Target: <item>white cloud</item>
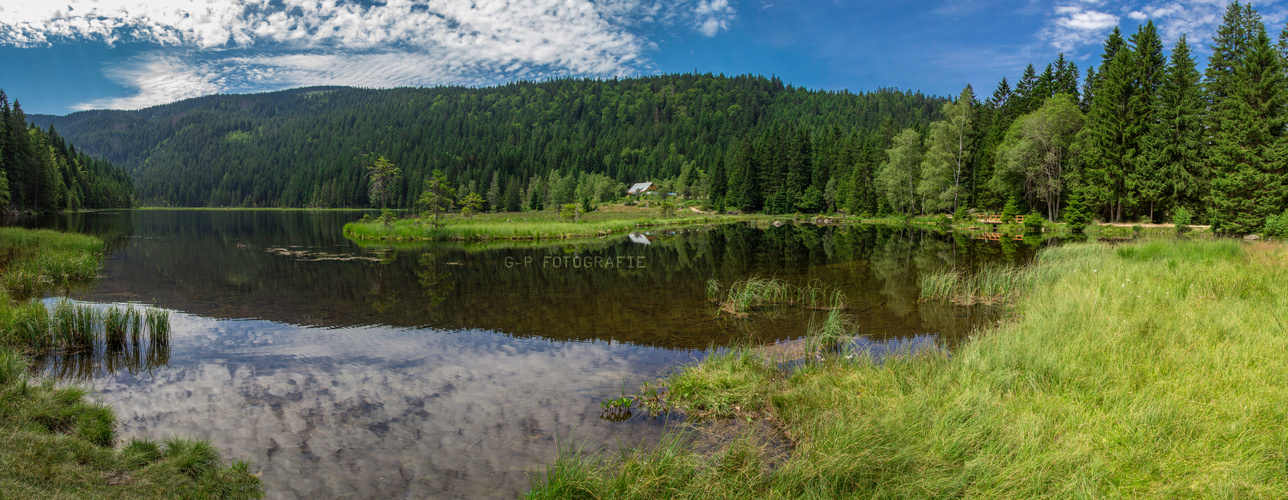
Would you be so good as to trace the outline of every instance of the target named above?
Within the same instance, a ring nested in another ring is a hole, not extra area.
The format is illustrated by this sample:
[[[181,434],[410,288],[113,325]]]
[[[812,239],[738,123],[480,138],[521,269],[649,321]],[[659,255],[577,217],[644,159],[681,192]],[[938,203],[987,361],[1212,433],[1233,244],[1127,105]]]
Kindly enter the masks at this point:
[[[168,56],[153,55],[128,63],[126,69],[110,71],[108,76],[139,91],[134,96],[83,103],[79,107],[140,107],[215,91],[239,91],[271,75],[284,85],[300,82],[381,87],[414,84],[466,83],[546,76],[623,76],[648,67],[647,53],[657,45],[634,32],[643,25],[661,23],[689,26],[708,37],[727,30],[736,10],[725,0],[389,0],[383,4],[365,5],[349,0],[68,0],[58,3],[22,0],[16,5],[5,5],[0,21],[0,46],[33,47],[86,40],[105,43],[140,42],[169,46]],[[244,56],[250,49],[273,56]],[[248,65],[256,70],[240,69],[237,64]],[[182,59],[173,54],[186,51]]]
[[[1062,51],[1071,52],[1078,47],[1095,43],[1103,39],[1104,32],[1118,24],[1119,16],[1087,8],[1080,4],[1058,5],[1054,11],[1055,15],[1050,24],[1039,34],[1053,46]],[[1085,3],[1098,3],[1096,2],[1081,2]]]
[[[727,30],[730,21],[736,13],[735,9],[729,5],[728,0],[700,0],[694,10],[698,23],[698,31],[708,37],[713,37],[721,31]]]

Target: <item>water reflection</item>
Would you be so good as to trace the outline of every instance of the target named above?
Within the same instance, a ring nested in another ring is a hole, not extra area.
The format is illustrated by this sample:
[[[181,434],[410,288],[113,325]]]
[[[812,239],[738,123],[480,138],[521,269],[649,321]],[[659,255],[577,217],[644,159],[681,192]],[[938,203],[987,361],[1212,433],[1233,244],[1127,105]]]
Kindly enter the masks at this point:
[[[39,352],[31,357],[33,372],[63,380],[85,381],[118,373],[134,375],[143,372],[150,373],[169,364],[171,355],[169,340],[153,340],[141,342],[135,339],[119,344],[102,344],[93,349],[75,350],[49,350]]]
[[[362,248],[340,237],[338,227],[357,215],[341,212],[142,211],[131,214],[127,242],[107,260],[104,279],[94,291],[76,296],[91,301],[142,301],[219,319],[264,319],[289,324],[335,328],[371,325],[406,327],[479,328],[557,340],[610,340],[657,347],[699,349],[746,339],[765,342],[801,336],[808,319],[797,313],[759,320],[754,326],[716,319],[705,302],[703,286],[709,277],[728,283],[750,276],[774,277],[798,284],[815,280],[845,291],[864,333],[877,337],[906,336],[935,331],[954,337],[989,319],[979,310],[942,311],[942,306],[918,303],[918,275],[946,266],[975,267],[985,262],[1022,262],[1031,257],[1038,243],[1019,241],[992,242],[907,228],[792,225],[762,229],[739,225],[689,229],[653,234],[650,245],[636,244],[626,235],[565,245],[504,245],[491,249],[453,245],[402,246],[397,248]],[[81,222],[81,227],[96,228],[107,224]]]
[[[662,421],[636,418],[617,424],[600,420],[600,400],[619,395],[623,383],[633,387],[664,372],[669,367],[694,359],[698,353],[652,349],[599,342],[556,342],[517,338],[481,330],[450,331],[365,327],[322,330],[263,321],[221,321],[176,314],[172,363],[146,376],[122,374],[94,381],[99,395],[116,409],[125,436],[185,434],[210,439],[233,455],[249,459],[262,473],[270,498],[514,497],[527,487],[526,471],[552,457],[558,439],[597,449],[658,438]]]
[[[987,263],[1027,261],[1040,242],[1005,240],[996,242],[906,228],[813,226],[691,228],[643,235],[647,245],[626,236],[544,245],[509,243],[487,247],[445,244],[363,248],[341,237],[341,225],[362,215],[349,212],[134,211],[33,219],[21,223],[93,233],[110,240],[103,280],[75,298],[96,303],[145,302],[176,311],[170,350],[103,352],[99,360],[46,360],[49,372],[88,379],[123,420],[123,435],[189,435],[207,439],[261,469],[270,497],[513,497],[527,487],[526,470],[553,458],[558,437],[575,437],[590,450],[659,436],[660,422],[621,412],[603,420],[603,402],[698,357],[710,346],[797,338],[826,314],[798,307],[743,319],[716,314],[703,289],[711,277],[726,283],[753,276],[837,287],[845,293],[869,352],[877,352],[931,339],[947,344],[1000,317],[995,309],[919,302],[918,276],[948,266],[975,268]]]

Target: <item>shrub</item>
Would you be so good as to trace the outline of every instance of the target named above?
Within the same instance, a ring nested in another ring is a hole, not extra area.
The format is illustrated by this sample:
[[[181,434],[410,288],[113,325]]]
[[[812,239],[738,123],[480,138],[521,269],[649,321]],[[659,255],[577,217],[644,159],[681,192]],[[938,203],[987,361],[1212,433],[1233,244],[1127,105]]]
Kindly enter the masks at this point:
[[[1264,233],[1266,237],[1288,238],[1288,209],[1280,215],[1270,215],[1266,220]]]
[[[1041,232],[1046,221],[1040,214],[1035,211],[1033,213],[1026,217],[1023,224],[1027,232],[1037,233]]]
[[[1189,226],[1192,222],[1192,215],[1185,207],[1179,207],[1174,211],[1172,219],[1177,233],[1184,233],[1189,230]]]
[[[958,223],[961,223],[969,218],[969,211],[965,205],[960,205],[956,210],[953,215],[953,220]]]
[[[1004,208],[1000,216],[1002,223],[1008,223],[1013,220],[1015,216],[1020,214],[1020,209],[1018,201],[1014,198],[1011,198],[1004,207]]]

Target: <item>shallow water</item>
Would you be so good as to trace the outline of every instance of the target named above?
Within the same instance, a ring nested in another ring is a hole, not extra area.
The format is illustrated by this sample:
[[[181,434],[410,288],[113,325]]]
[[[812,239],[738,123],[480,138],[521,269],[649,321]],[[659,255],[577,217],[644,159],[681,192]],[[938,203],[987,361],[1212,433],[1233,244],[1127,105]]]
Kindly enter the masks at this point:
[[[759,228],[737,225],[644,233],[554,246],[506,245],[490,248],[450,245],[363,248],[341,237],[340,226],[362,212],[196,211],[121,211],[21,219],[9,223],[85,232],[105,238],[109,251],[101,280],[72,298],[93,303],[141,302],[175,310],[168,365],[110,371],[104,362],[48,367],[48,372],[80,377],[117,409],[123,437],[181,434],[207,439],[262,472],[269,498],[513,497],[528,488],[527,472],[554,458],[558,443],[611,450],[621,443],[656,441],[666,423],[640,416],[619,423],[601,418],[600,401],[621,395],[681,364],[699,359],[708,347],[741,342],[764,343],[800,337],[821,312],[785,308],[738,320],[719,315],[703,293],[709,277],[727,284],[749,276],[775,277],[799,284],[812,282],[843,289],[866,343],[897,346],[895,339],[934,339],[947,345],[997,318],[998,310],[917,303],[917,276],[946,266],[975,267],[990,262],[1026,262],[1036,249],[1026,242],[989,242],[900,228],[792,226]]]

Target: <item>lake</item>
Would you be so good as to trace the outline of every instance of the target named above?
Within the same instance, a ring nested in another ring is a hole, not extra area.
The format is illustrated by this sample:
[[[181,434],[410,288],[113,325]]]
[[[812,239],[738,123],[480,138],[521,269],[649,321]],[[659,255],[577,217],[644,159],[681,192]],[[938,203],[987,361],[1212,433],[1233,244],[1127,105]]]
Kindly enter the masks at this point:
[[[1038,243],[988,241],[903,227],[787,225],[761,228],[738,224],[659,231],[544,245],[527,243],[360,246],[342,237],[341,226],[362,216],[360,211],[142,210],[69,214],[11,219],[5,223],[87,233],[105,239],[108,250],[101,278],[90,289],[71,292],[73,300],[99,304],[133,302],[172,310],[172,336],[166,356],[127,360],[49,357],[37,363],[44,373],[92,386],[98,398],[116,408],[122,437],[186,435],[207,440],[261,472],[268,498],[515,497],[528,489],[529,472],[554,459],[559,447],[611,452],[620,444],[654,443],[671,424],[639,414],[623,421],[604,417],[599,402],[628,393],[685,363],[701,359],[709,348],[737,344],[764,344],[800,338],[824,313],[791,307],[742,319],[720,314],[704,294],[709,278],[725,284],[752,276],[836,287],[845,292],[863,340],[879,347],[914,338],[932,338],[949,348],[975,329],[998,320],[999,310],[918,302],[918,276],[949,266],[972,268],[995,263],[1024,263],[1033,257]]]

